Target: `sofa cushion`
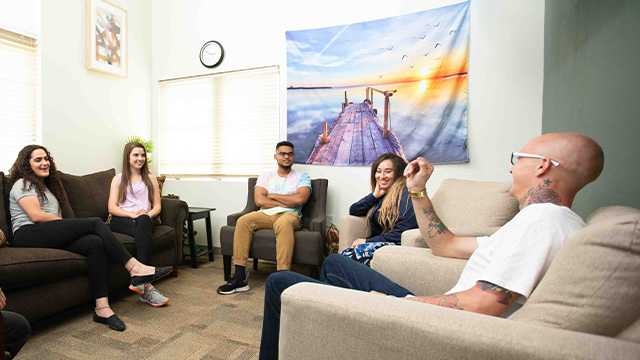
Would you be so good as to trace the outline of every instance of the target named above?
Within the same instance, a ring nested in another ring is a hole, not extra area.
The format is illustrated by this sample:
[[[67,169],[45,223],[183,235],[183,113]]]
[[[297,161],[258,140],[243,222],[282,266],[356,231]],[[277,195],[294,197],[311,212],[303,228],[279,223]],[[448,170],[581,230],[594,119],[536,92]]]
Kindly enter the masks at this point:
[[[571,330],[609,336],[615,336],[627,328],[640,317],[640,277],[637,272],[640,267],[640,210],[628,207],[608,207],[597,210],[589,219],[587,226],[568,241],[559,252],[545,276],[521,310],[514,316],[514,320],[529,322]]]
[[[492,234],[515,216],[519,210],[518,202],[508,194],[511,187],[511,182],[485,182],[455,179],[445,179],[432,198],[434,209],[444,224],[455,234],[459,236],[487,236]]]
[[[64,188],[68,198],[70,206],[75,217],[79,218],[96,217],[106,220],[108,215],[108,201],[111,182],[115,174],[115,168],[90,174],[79,176],[62,173],[61,176]]]
[[[68,251],[55,249],[37,248],[26,248],[6,247],[1,249],[0,254],[0,283],[4,289],[24,287],[49,283],[65,279],[78,274],[83,274],[87,272],[87,263],[85,257]]]

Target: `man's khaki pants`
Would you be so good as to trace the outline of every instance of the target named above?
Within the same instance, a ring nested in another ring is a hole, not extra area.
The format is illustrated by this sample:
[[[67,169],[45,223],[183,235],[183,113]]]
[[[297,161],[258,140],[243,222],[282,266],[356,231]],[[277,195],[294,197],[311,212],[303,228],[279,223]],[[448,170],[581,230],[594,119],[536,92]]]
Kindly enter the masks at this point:
[[[300,229],[302,225],[301,219],[296,212],[285,212],[272,215],[268,215],[262,212],[254,211],[239,218],[237,222],[234,234],[234,245],[233,255],[234,265],[246,267],[251,243],[254,231],[260,229],[274,229],[276,237],[276,249],[277,271],[290,270],[295,240],[294,239],[294,231]]]

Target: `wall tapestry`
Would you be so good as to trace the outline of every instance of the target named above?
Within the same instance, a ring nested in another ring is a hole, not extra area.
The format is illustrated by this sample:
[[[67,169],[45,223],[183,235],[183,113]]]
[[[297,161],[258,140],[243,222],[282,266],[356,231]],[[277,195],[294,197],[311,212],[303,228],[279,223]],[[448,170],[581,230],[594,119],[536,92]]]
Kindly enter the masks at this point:
[[[434,163],[468,162],[467,145],[467,93],[469,26],[469,1],[458,4],[416,13],[372,21],[325,28],[286,32],[287,48],[287,100],[288,140],[295,144],[296,163],[303,163],[323,165],[369,166],[378,155],[391,151],[409,160],[421,156]]]
[[[87,69],[113,75],[124,77],[128,77],[127,46],[127,36],[128,26],[127,11],[104,0],[87,0]]]

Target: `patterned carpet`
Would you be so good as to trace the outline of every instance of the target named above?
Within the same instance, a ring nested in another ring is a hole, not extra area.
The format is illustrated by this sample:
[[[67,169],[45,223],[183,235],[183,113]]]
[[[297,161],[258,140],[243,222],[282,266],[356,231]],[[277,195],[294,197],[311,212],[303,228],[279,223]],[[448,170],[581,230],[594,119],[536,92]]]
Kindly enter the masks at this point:
[[[270,273],[275,271],[275,263],[260,262],[259,271],[253,271],[249,265],[251,291],[224,296],[218,295],[215,289],[224,283],[221,256],[216,255],[214,263],[200,257],[198,270],[181,264],[178,278],[167,278],[157,282],[157,288],[171,300],[164,308],[154,308],[140,302],[137,294],[127,290],[111,296],[111,306],[128,328],[123,332],[112,331],[108,326],[92,322],[93,305],[82,306],[33,324],[32,336],[19,354],[18,359],[237,359],[257,359],[261,334],[265,279]],[[308,275],[308,270],[295,268],[299,271]]]

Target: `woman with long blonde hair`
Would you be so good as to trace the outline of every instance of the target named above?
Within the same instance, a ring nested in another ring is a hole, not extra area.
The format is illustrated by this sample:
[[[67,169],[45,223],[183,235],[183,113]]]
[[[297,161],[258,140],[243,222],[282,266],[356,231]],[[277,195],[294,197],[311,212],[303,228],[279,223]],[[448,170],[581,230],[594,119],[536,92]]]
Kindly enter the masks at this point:
[[[373,254],[378,248],[389,245],[400,245],[402,231],[418,228],[413,207],[410,201],[408,190],[406,186],[406,179],[403,175],[406,164],[404,159],[394,153],[386,153],[378,157],[371,166],[371,188],[372,192],[351,206],[349,211],[350,215],[359,216],[367,216],[367,223],[370,235],[366,238],[356,239],[350,248],[345,249],[342,254],[368,266]]]
[[[153,219],[161,213],[161,201],[158,181],[154,175],[149,172],[147,161],[147,155],[145,147],[140,142],[131,142],[126,144],[123,153],[123,159],[122,172],[114,176],[111,185],[108,206],[109,213],[112,215],[111,224],[112,231],[129,235],[133,237],[136,250],[136,256],[142,263],[149,263],[151,256],[151,241],[154,225]],[[141,295],[139,300],[154,307],[165,306],[170,300],[163,295],[150,283],[136,285],[131,284],[129,289]]]

